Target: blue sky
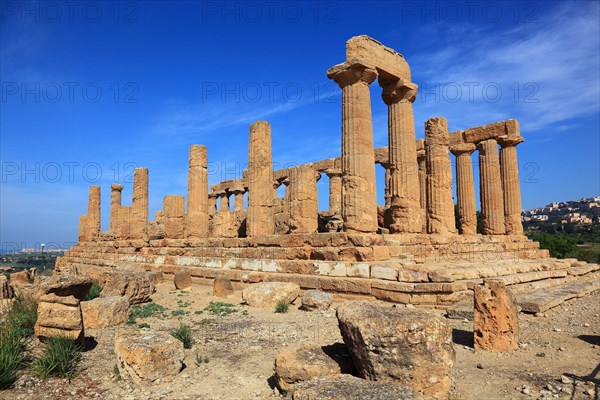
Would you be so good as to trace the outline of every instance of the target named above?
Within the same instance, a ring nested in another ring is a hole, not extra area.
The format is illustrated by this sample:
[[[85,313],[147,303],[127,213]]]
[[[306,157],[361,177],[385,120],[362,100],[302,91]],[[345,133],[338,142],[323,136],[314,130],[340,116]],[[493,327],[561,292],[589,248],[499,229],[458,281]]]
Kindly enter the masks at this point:
[[[186,194],[188,148],[194,142],[209,146],[210,184],[239,176],[247,161],[248,126],[263,118],[272,123],[274,168],[339,156],[341,143],[341,93],[326,76],[326,69],[345,60],[345,40],[364,33],[403,53],[411,67],[413,79],[420,87],[414,106],[417,137],[423,137],[424,120],[434,116],[446,116],[451,131],[517,117],[526,142],[518,147],[524,208],[600,194],[600,60],[599,3],[595,1],[461,2],[408,1],[358,2],[169,2],[151,1],[113,2],[18,2],[0,1],[0,77],[2,88],[0,103],[0,156],[2,168],[0,196],[0,241],[4,250],[49,243],[60,248],[76,241],[78,216],[86,213],[88,185],[102,185],[102,230],[108,227],[109,184],[116,182],[125,183],[124,204],[130,204],[133,166],[150,168],[150,215],[162,208],[163,195]],[[371,87],[375,144],[387,146],[387,110],[381,99],[381,90],[375,82]],[[320,208],[327,208],[327,177],[319,182]],[[383,203],[382,169],[378,167],[378,199]]]

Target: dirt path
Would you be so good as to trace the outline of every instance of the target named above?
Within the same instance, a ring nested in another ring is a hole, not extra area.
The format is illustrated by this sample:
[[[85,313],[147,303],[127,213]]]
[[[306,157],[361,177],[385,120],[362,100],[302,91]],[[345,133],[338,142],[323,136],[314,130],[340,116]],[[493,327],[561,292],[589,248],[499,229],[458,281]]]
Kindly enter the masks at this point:
[[[233,307],[236,311],[223,317],[204,310],[213,299],[212,288],[199,286],[188,292],[176,292],[168,282],[159,286],[152,300],[166,308],[162,315],[137,320],[137,324],[146,323],[153,330],[169,331],[183,321],[193,328],[196,342],[191,350],[186,350],[185,368],[173,382],[157,382],[151,386],[137,387],[115,377],[114,336],[119,327],[86,333],[94,337],[89,350],[84,353],[78,372],[70,381],[55,378],[42,381],[31,377],[25,372],[11,390],[0,392],[0,399],[176,399],[279,399],[279,393],[271,388],[270,381],[275,355],[285,347],[307,343],[330,344],[341,341],[334,310],[323,312],[303,312],[292,306],[287,314],[276,314],[270,309],[254,309],[242,306]],[[573,300],[547,312],[545,317],[521,314],[521,350],[511,353],[501,354],[474,352],[472,348],[472,322],[452,321],[457,358],[453,374],[458,398],[467,400],[494,399],[600,399],[600,292],[582,298]],[[226,302],[238,304],[241,299],[233,297]]]

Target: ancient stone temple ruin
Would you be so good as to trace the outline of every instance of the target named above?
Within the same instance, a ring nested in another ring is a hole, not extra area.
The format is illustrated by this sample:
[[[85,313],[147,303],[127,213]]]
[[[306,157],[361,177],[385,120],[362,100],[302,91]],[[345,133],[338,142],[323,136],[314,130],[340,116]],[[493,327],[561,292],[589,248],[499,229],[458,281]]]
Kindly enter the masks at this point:
[[[430,118],[424,125],[425,139],[416,139],[412,106],[419,92],[412,80],[409,65],[401,54],[366,36],[351,37],[346,46],[346,61],[330,68],[326,74],[342,89],[342,156],[273,171],[271,146],[272,136],[270,123],[260,120],[250,126],[247,170],[240,179],[225,181],[209,187],[207,174],[208,150],[204,145],[190,146],[187,196],[165,196],[163,208],[152,221],[148,221],[148,169],[135,169],[132,206],[121,205],[122,184],[111,185],[109,232],[100,232],[100,187],[90,187],[87,215],[80,216],[79,243],[57,261],[57,272],[94,274],[113,267],[126,266],[161,272],[166,279],[179,271],[188,271],[196,283],[206,283],[218,276],[225,276],[239,286],[260,281],[296,282],[303,289],[320,289],[344,297],[375,298],[393,302],[445,307],[473,296],[473,287],[485,278],[497,277],[510,287],[524,310],[536,312],[598,287],[598,266],[572,260],[556,260],[523,235],[517,147],[523,140],[517,120],[511,119],[449,133],[445,117]],[[370,92],[375,81],[382,87],[382,99],[388,107],[388,147],[374,148]],[[318,212],[317,181],[323,173],[329,177],[329,211]],[[385,167],[385,207],[376,204],[375,164]],[[483,229],[478,235],[474,175],[479,172],[479,189]],[[454,156],[459,227],[455,224],[451,160]],[[471,158],[474,151],[479,155],[478,172],[473,169]],[[277,198],[277,187],[285,185],[285,197]]]

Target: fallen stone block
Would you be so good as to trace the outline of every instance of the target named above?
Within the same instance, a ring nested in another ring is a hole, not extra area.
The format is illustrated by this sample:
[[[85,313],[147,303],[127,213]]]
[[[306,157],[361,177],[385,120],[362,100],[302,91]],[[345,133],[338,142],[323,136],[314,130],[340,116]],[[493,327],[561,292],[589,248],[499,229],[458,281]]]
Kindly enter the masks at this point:
[[[446,399],[451,386],[450,373],[455,361],[455,355],[451,340],[451,327],[447,320],[432,311],[409,308],[394,308],[363,301],[352,301],[339,305],[337,312],[340,331],[352,357],[358,374],[368,380],[391,381],[412,387],[416,391],[440,399]]]
[[[325,310],[329,309],[333,301],[333,295],[319,290],[307,290],[301,298],[301,308],[304,310]]]
[[[477,285],[474,289],[474,348],[477,349],[493,351],[508,351],[518,349],[519,324],[518,317],[519,312],[516,301],[512,293],[506,289],[504,284],[501,280],[485,279],[483,285]]]
[[[188,272],[177,272],[174,276],[174,284],[175,288],[179,290],[183,290],[190,289],[192,285],[192,278],[190,273]]]
[[[251,285],[242,291],[242,297],[249,306],[260,307],[269,307],[274,306],[281,301],[286,301],[291,304],[298,296],[300,292],[300,288],[299,285],[293,283],[279,282],[262,282]]]
[[[294,384],[319,378],[330,377],[344,373],[350,373],[353,369],[353,364],[347,349],[342,343],[329,346],[308,345],[295,349],[285,350],[281,352],[276,356],[274,366],[274,378],[280,390],[288,392]]]
[[[80,303],[84,325],[85,329],[98,329],[123,324],[127,322],[129,314],[129,301],[127,297],[121,296],[113,296],[109,297],[100,297],[89,301],[85,301]]]
[[[160,378],[163,381],[171,380],[183,369],[184,352],[182,343],[167,333],[160,332],[129,330],[125,329],[117,332],[115,340],[115,352],[117,356],[117,363],[121,376],[139,385],[150,383]]]
[[[49,293],[40,297],[37,314],[37,320],[34,328],[36,336],[42,338],[56,336],[63,336],[73,340],[77,340],[82,338],[84,333],[80,304],[79,300],[72,295],[68,296],[59,296],[54,293]]]
[[[149,272],[138,270],[134,270],[126,268],[116,268],[106,271],[103,275],[105,284],[100,297],[121,296],[127,296],[131,305],[138,304],[150,301],[150,296],[155,292],[155,274]]]
[[[40,284],[37,290],[35,298],[40,299],[47,294],[53,294],[59,297],[67,297],[72,296],[81,302],[93,284],[92,279],[86,276],[78,275],[55,275],[48,280]]]
[[[234,294],[234,289],[231,280],[223,276],[218,276],[214,279],[213,286],[213,296],[216,297],[225,298]]]

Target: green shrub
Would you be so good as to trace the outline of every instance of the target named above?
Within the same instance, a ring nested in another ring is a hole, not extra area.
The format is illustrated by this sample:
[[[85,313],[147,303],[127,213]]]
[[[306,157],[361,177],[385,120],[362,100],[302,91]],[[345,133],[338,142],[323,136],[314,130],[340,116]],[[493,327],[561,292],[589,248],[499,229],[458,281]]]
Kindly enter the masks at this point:
[[[199,367],[202,363],[208,363],[209,361],[209,357],[207,356],[202,357],[200,354],[196,353],[195,360],[195,365]]]
[[[289,303],[287,300],[283,299],[283,300],[278,301],[275,308],[275,313],[287,313],[289,309]]]
[[[10,329],[14,329],[17,335],[21,338],[28,338],[34,334],[34,328],[37,318],[37,304],[32,298],[19,296],[15,300],[9,312],[5,316],[5,323]]]
[[[118,365],[115,364],[113,367],[113,373],[117,381],[122,379]]]
[[[99,282],[95,281],[94,280],[92,285],[84,297],[83,301],[87,301],[92,300],[99,297],[103,289],[103,287]]]
[[[208,311],[214,315],[221,316],[225,316],[234,313],[238,311],[233,304],[221,302],[210,302],[208,306],[204,308],[204,311]]]
[[[16,372],[23,366],[24,358],[24,345],[21,337],[17,329],[4,323],[5,324],[0,324],[0,390],[9,388],[17,379]]]
[[[64,337],[47,337],[42,353],[32,362],[32,372],[37,376],[43,379],[50,375],[54,375],[60,377],[71,377],[81,357],[82,347],[74,341]]]
[[[190,328],[187,324],[180,324],[179,327],[171,331],[171,335],[182,342],[185,349],[190,349],[194,341],[193,338],[193,333]]]
[[[150,328],[150,325],[147,323],[140,323],[142,324],[138,324],[138,326],[140,329],[145,328]]]
[[[146,318],[161,314],[166,311],[165,307],[155,303],[150,303],[143,305],[134,305],[131,309],[128,321],[128,324],[135,324],[137,318]]]

